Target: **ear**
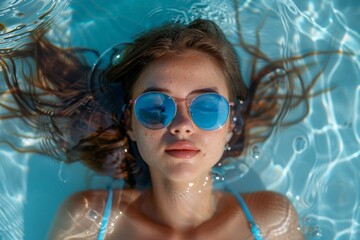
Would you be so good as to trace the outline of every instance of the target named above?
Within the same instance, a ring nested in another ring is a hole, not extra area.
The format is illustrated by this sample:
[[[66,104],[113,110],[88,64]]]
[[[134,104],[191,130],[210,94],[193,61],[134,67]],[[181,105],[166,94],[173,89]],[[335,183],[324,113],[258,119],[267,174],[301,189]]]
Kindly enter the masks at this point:
[[[132,115],[130,110],[129,109],[125,109],[127,110],[124,110],[123,117],[125,126],[127,130],[126,129],[126,134],[128,135],[131,140],[135,142],[136,140],[135,136],[133,131],[131,121],[132,123]]]

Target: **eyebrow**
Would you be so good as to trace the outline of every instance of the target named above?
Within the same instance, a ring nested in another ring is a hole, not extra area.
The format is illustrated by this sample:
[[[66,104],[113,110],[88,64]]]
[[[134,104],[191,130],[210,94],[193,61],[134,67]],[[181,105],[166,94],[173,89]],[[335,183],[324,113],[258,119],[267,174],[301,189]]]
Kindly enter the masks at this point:
[[[219,93],[219,91],[217,87],[208,87],[210,88],[205,88],[197,89],[192,91],[187,95],[195,94],[208,93],[210,92]],[[144,93],[154,91],[168,93],[169,95],[170,91],[168,89],[157,87],[150,87],[146,89],[141,93]]]

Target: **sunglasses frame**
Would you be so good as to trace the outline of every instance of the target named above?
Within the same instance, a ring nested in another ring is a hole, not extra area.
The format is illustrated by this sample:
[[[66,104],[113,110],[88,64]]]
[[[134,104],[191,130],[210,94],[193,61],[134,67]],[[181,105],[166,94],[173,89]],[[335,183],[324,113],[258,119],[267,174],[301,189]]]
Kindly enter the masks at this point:
[[[193,123],[199,128],[206,131],[212,131],[217,130],[223,127],[228,120],[231,112],[231,108],[235,105],[234,102],[229,102],[225,97],[218,93],[214,92],[208,92],[197,95],[194,97],[190,99],[173,97],[163,92],[155,91],[151,91],[147,92],[144,92],[134,99],[129,100],[129,105],[133,104],[135,109],[135,103],[136,105],[138,99],[143,96],[150,93],[160,94],[164,95],[169,98],[174,102],[175,106],[175,113],[171,120],[168,124],[160,128],[150,128],[146,126],[144,126],[135,114],[135,116],[142,125],[146,128],[153,130],[157,130],[168,127],[174,119],[176,115],[178,109],[177,108],[177,104],[183,102],[187,103],[186,104],[187,110],[190,117]],[[217,128],[208,130],[201,127],[197,125],[193,119],[192,114],[190,110],[192,104],[195,99],[199,97],[208,94],[217,95],[224,99],[227,103],[229,107],[229,112],[225,122],[222,125]]]

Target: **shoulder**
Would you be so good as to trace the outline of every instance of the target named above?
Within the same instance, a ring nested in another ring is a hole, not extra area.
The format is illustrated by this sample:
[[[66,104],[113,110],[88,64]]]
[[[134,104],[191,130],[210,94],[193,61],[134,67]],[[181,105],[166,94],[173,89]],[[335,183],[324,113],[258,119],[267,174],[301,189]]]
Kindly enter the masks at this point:
[[[103,210],[106,204],[107,200],[109,196],[109,190],[88,190],[84,191],[78,192],[72,195],[65,200],[61,207],[65,209],[70,212],[75,212],[90,208],[94,210]],[[137,190],[126,190],[114,189],[112,199],[113,205],[122,204],[129,204],[140,196],[141,192]]]
[[[243,194],[242,195],[255,221],[259,226],[264,236],[270,239],[274,238],[277,239],[304,239],[302,234],[299,228],[298,216],[296,211],[294,207],[291,203],[288,198],[281,194],[275,192],[269,191],[262,191],[258,192]]]
[[[99,230],[103,214],[109,194],[109,191],[105,190],[89,190],[87,191],[77,192],[66,199],[59,208],[54,220],[52,226],[48,239],[64,239],[71,236],[76,238],[75,236],[82,238],[90,238],[97,235]],[[137,191],[133,190],[113,190],[112,205],[112,211],[116,211],[115,208],[129,204],[141,194]]]
[[[92,207],[94,209],[103,208],[106,204],[107,200],[109,196],[109,190],[86,190],[88,191],[83,191],[75,193],[69,197],[65,200],[61,207],[71,211],[78,211],[79,209]],[[137,190],[127,190],[113,189],[113,203],[124,203],[122,204],[130,203],[139,196],[141,192]]]

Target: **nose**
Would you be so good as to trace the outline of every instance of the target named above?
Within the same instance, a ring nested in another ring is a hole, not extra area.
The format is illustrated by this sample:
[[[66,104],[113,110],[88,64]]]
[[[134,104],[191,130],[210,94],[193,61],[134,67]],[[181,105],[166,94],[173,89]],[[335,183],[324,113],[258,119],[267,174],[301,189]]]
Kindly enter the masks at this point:
[[[181,103],[177,104],[177,112],[173,120],[169,126],[170,133],[174,135],[191,135],[194,131],[194,126],[188,111],[185,103]]]

